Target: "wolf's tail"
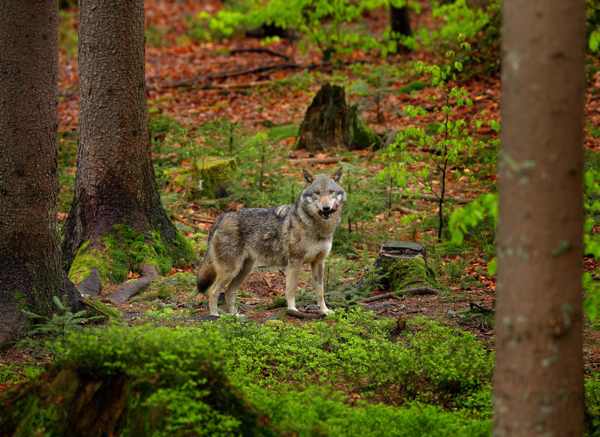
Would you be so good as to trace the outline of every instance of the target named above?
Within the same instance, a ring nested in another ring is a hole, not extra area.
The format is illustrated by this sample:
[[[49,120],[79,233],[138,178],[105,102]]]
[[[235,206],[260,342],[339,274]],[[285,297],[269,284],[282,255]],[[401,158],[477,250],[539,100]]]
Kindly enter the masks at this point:
[[[203,261],[198,270],[197,277],[197,288],[199,293],[205,293],[212,284],[214,282],[216,274],[215,269],[210,257],[206,256]]]

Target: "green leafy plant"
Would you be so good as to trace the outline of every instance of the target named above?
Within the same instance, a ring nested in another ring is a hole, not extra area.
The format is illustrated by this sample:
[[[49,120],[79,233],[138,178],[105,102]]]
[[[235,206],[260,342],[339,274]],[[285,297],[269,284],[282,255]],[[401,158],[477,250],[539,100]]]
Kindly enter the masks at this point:
[[[476,149],[483,147],[483,143],[473,135],[475,125],[461,114],[460,110],[473,104],[465,88],[451,85],[463,67],[453,51],[447,51],[445,62],[440,65],[416,64],[416,71],[429,77],[432,85],[440,89],[442,96],[437,105],[443,119],[430,124],[425,128],[417,125],[408,127],[398,133],[394,142],[383,151],[383,158],[387,163],[380,175],[383,180],[387,180],[406,191],[416,185],[415,178],[420,180],[436,199],[438,220],[437,233],[438,241],[442,240],[446,219],[445,209],[448,174],[470,158]],[[426,111],[421,107],[407,106],[403,109],[407,116],[416,118],[426,115]],[[419,165],[419,158],[414,152],[414,148],[428,153],[428,164],[415,171],[412,167]]]
[[[40,315],[27,310],[22,310],[32,324],[32,328],[29,330],[29,334],[35,336],[47,336],[51,337],[64,336],[68,333],[74,330],[80,329],[85,325],[98,320],[103,320],[104,316],[90,316],[86,310],[71,312],[57,296],[53,296],[52,301],[57,311],[49,317]]]

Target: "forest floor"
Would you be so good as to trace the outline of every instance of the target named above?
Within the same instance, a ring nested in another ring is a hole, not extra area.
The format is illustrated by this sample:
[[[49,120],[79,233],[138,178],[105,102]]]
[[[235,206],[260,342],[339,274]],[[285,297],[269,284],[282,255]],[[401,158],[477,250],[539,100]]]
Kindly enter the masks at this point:
[[[343,65],[303,68],[320,62],[317,54],[300,52],[295,43],[282,39],[267,46],[286,58],[238,50],[264,47],[259,40],[240,35],[226,40],[205,42],[193,39],[193,17],[202,11],[213,12],[221,6],[219,1],[146,1],[146,77],[154,160],[164,202],[180,230],[193,241],[200,255],[205,248],[206,235],[217,215],[224,210],[250,206],[271,206],[289,201],[301,183],[301,169],[309,165],[314,171],[333,172],[338,165],[344,165],[361,204],[350,224],[345,220],[327,267],[327,290],[342,290],[357,283],[373,263],[381,243],[390,240],[418,241],[426,246],[442,292],[424,296],[396,296],[361,305],[381,315],[404,319],[421,314],[470,331],[494,349],[493,311],[495,300],[495,280],[486,269],[491,258],[489,228],[481,231],[489,243],[475,238],[466,241],[462,250],[436,241],[436,206],[426,180],[411,179],[405,196],[400,189],[393,191],[391,206],[385,182],[375,176],[387,166],[379,150],[347,151],[314,154],[294,149],[296,131],[318,87],[328,81],[346,86],[349,101],[358,105],[364,121],[381,136],[416,124],[424,126],[444,119],[439,107],[443,91],[427,84],[427,80],[413,71],[414,61],[434,61],[432,53],[420,52],[394,55],[384,59],[357,52]],[[195,293],[194,265],[176,267],[147,290],[119,307],[128,324],[151,322],[169,326],[198,324],[207,313],[205,297]],[[79,99],[76,51],[76,12],[70,10],[62,14],[61,34],[59,128],[60,134],[61,188],[58,218],[63,223],[68,213],[75,173]],[[498,136],[487,122],[474,129],[473,135],[484,144],[468,167],[449,172],[448,211],[495,189],[495,158]],[[283,305],[284,276],[280,271],[254,272],[243,285],[239,298],[242,312],[248,319],[263,321],[280,318],[295,323],[310,323],[287,317]],[[194,161],[210,155],[223,156],[232,143],[240,152],[229,196],[218,200],[195,195],[191,170]],[[460,110],[458,116],[466,119],[499,120],[500,81],[497,73],[468,79],[462,83],[474,104]],[[592,76],[586,104],[586,147],[590,154],[600,153],[600,72]],[[600,329],[587,322],[585,330],[585,373],[600,372]],[[270,139],[268,151],[241,150],[258,132],[266,132]],[[410,150],[417,159],[409,165],[414,173],[430,165],[430,153],[415,146]],[[0,363],[32,360],[26,351],[16,348],[0,354]],[[314,300],[306,271],[302,280],[300,302],[309,311]],[[383,26],[386,19],[384,12],[367,17],[373,27]],[[402,109],[409,104],[426,110],[414,118]],[[261,171],[261,184],[257,184],[257,166],[265,152],[268,163]],[[599,266],[593,259],[585,259],[586,270],[598,272]],[[384,86],[371,85],[374,72],[383,77]],[[413,26],[427,25],[426,10],[423,15]],[[103,297],[108,299],[114,286],[103,289]],[[371,297],[383,291],[372,290]]]

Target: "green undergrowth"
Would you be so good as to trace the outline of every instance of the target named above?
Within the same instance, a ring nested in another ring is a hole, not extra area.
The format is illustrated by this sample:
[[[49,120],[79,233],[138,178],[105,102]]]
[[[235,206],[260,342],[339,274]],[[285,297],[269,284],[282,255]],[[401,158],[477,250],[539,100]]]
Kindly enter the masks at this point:
[[[119,435],[311,435],[489,436],[491,406],[489,392],[493,356],[469,333],[452,329],[424,318],[410,319],[404,332],[395,332],[393,319],[376,319],[372,313],[356,309],[337,313],[327,320],[298,325],[275,321],[260,325],[229,318],[191,328],[173,328],[145,326],[92,328],[70,334],[53,344],[54,362],[48,373],[26,389],[20,388],[18,402],[8,393],[0,403],[17,402],[10,416],[0,420],[0,432],[11,432],[17,424],[24,430],[50,435],[61,426],[79,422],[69,416],[87,402],[95,402],[98,417],[105,417],[104,424],[113,423]],[[103,390],[109,390],[114,401],[109,403]],[[146,422],[154,433],[138,427]],[[116,410],[113,402],[120,402],[125,406]]]
[[[102,282],[118,283],[126,280],[129,271],[139,271],[141,265],[147,264],[152,265],[162,274],[167,273],[173,266],[182,265],[188,265],[194,260],[194,254],[190,243],[178,233],[175,242],[167,242],[155,231],[144,234],[124,225],[116,225],[111,233],[102,238],[101,244],[92,244],[88,241],[82,244],[78,251],[69,271],[69,278],[75,283],[79,283],[90,275],[93,269],[97,269]]]
[[[64,435],[86,426],[88,432],[134,436],[235,435],[364,436],[489,436],[491,431],[491,380],[493,355],[471,334],[422,317],[407,320],[406,327],[399,331],[393,319],[379,319],[362,308],[339,312],[326,320],[298,325],[275,320],[263,324],[227,318],[193,327],[115,326],[90,328],[70,333],[49,347],[55,359],[44,375],[20,379],[26,382],[0,395],[0,404],[10,414],[0,417],[0,435]],[[599,432],[600,390],[597,378],[586,380],[587,417],[591,436]],[[0,375],[12,372],[7,370],[0,367]]]

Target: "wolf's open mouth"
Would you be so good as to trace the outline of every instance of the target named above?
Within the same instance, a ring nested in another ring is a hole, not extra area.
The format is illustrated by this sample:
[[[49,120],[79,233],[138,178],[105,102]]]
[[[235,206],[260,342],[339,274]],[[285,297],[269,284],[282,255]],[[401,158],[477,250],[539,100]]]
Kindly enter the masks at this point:
[[[319,215],[324,218],[327,219],[333,214],[337,211],[334,209],[332,209],[327,211],[319,210]]]

